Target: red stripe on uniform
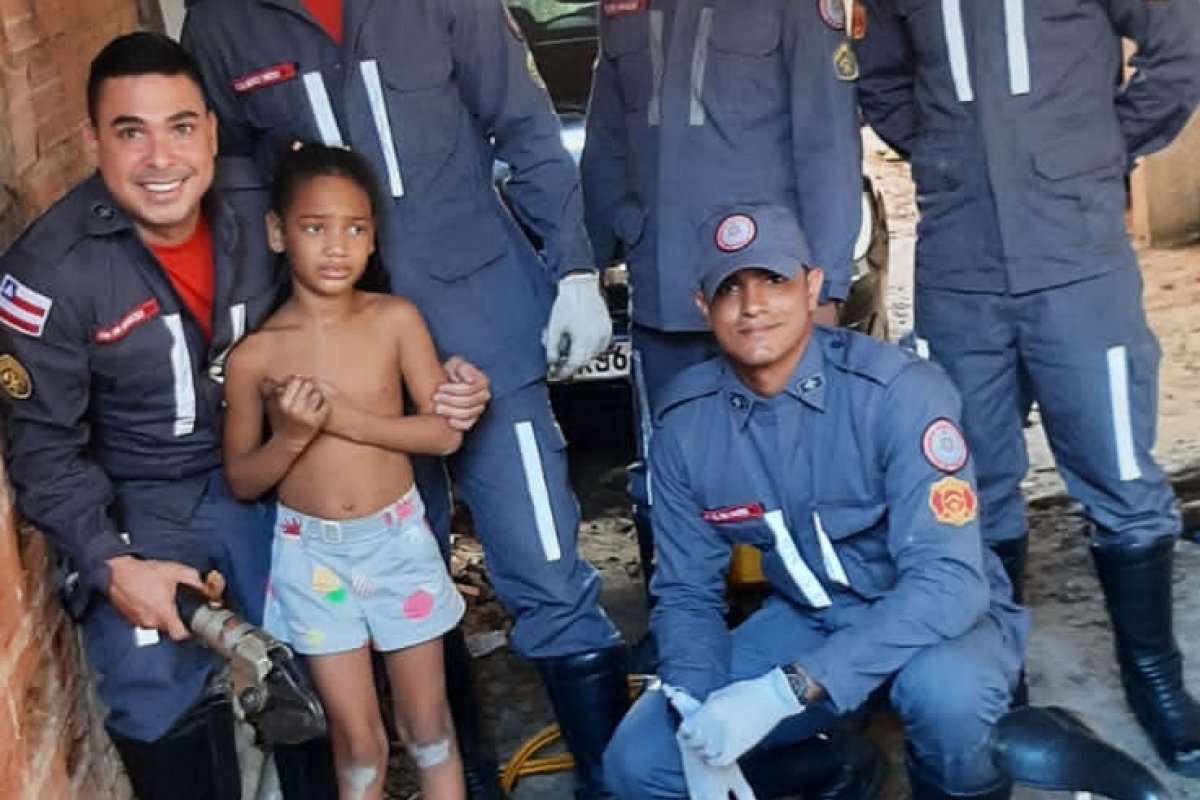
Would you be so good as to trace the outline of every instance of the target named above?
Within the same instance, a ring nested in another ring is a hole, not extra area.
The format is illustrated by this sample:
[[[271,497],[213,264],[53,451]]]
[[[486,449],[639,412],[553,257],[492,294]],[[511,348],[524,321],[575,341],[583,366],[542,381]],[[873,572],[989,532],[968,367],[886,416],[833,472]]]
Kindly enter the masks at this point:
[[[14,315],[2,306],[0,306],[0,320],[14,329],[33,335],[38,335],[41,330],[41,326],[29,322]]]
[[[45,314],[45,307],[34,304],[21,298],[18,293],[13,296],[5,298],[9,303],[26,312],[34,315],[41,316]]]

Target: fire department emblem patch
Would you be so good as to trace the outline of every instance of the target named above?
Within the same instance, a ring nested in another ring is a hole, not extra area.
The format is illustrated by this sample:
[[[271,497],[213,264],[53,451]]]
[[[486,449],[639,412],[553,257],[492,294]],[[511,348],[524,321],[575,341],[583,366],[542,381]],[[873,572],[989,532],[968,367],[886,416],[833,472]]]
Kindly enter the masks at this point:
[[[838,31],[843,31],[846,27],[846,19],[845,6],[842,0],[817,0],[818,10],[823,21],[831,28]]]
[[[968,456],[968,449],[961,431],[950,419],[940,418],[930,423],[922,436],[922,447],[924,455],[931,465],[944,472],[953,473],[961,469],[966,463]]]
[[[716,228],[715,237],[715,243],[719,250],[726,253],[737,252],[746,248],[753,242],[757,234],[756,224],[752,218],[745,214],[732,214],[723,218]]]
[[[30,375],[23,365],[13,356],[9,354],[1,354],[0,359],[0,386],[7,395],[15,400],[21,400],[28,399],[32,393],[32,384]]]
[[[849,42],[843,41],[834,52],[833,60],[837,77],[843,81],[853,81],[859,78],[859,68],[856,56]]]
[[[850,35],[853,40],[861,40],[865,38],[867,31],[867,14],[865,6],[862,0],[856,0],[853,6]]]
[[[937,521],[943,524],[961,527],[975,521],[978,515],[978,499],[970,484],[960,479],[952,477],[945,477],[933,484],[930,490],[929,505]]]

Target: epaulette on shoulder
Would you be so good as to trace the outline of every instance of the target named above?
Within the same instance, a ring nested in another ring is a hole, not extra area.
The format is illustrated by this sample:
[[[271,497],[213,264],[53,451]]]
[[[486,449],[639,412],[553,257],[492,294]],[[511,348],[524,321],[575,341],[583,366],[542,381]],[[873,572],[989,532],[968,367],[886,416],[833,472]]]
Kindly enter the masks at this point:
[[[93,177],[76,186],[33,221],[12,245],[10,252],[20,252],[40,263],[47,265],[60,265],[81,240],[87,237],[87,222],[93,211],[95,192],[91,182],[99,180]]]
[[[719,355],[699,364],[689,367],[669,382],[663,393],[661,401],[655,412],[655,419],[660,420],[673,409],[686,404],[693,400],[713,394],[719,390],[723,360]]]
[[[824,344],[827,362],[841,370],[883,386],[889,385],[908,367],[921,360],[917,355],[906,349],[845,329],[827,331]]]

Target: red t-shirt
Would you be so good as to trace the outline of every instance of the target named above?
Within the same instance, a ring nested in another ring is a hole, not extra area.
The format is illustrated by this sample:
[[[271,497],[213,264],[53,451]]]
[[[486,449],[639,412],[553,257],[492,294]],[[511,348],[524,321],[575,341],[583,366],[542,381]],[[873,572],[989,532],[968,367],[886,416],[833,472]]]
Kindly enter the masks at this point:
[[[304,0],[304,5],[337,44],[341,45],[343,41],[343,0]]]
[[[212,321],[215,291],[215,269],[211,231],[206,219],[202,214],[192,236],[184,243],[174,246],[150,246],[167,273],[175,289],[207,337],[212,340]]]

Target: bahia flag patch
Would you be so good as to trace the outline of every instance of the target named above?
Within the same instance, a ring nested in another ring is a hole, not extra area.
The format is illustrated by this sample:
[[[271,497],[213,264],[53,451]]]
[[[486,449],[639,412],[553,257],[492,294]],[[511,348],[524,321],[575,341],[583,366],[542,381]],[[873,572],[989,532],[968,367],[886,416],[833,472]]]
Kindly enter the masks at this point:
[[[53,302],[50,298],[31,289],[6,273],[0,281],[0,321],[13,330],[38,338],[42,333]]]

